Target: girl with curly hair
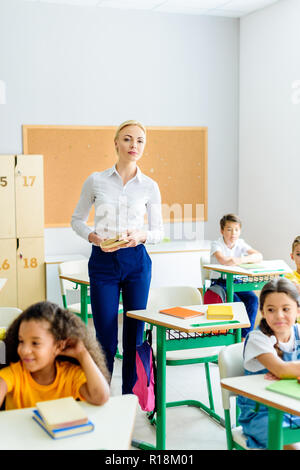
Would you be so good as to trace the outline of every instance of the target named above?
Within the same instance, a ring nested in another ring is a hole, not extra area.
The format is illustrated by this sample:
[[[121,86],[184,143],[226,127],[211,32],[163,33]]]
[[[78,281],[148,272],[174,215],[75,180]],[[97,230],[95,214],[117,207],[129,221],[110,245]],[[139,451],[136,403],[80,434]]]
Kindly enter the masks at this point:
[[[29,307],[14,320],[8,329],[5,337],[6,355],[6,367],[0,370],[0,408],[5,398],[5,409],[12,409],[30,407],[35,407],[35,402],[72,396],[76,399],[83,400],[95,405],[103,405],[109,398],[109,375],[102,350],[100,346],[80,319],[75,315],[51,302],[38,302]]]

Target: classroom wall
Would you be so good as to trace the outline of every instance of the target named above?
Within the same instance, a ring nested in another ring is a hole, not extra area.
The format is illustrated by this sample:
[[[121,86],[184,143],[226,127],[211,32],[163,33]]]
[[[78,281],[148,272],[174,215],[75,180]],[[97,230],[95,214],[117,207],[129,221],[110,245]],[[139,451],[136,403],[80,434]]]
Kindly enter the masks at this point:
[[[0,79],[6,82],[7,104],[0,106],[0,153],[22,153],[21,124],[117,125],[124,120],[134,118],[152,126],[208,126],[208,221],[205,225],[204,235],[206,239],[215,238],[219,219],[223,213],[237,210],[238,184],[238,91],[239,19],[109,9],[8,0],[0,2]],[[46,253],[55,253],[61,234],[66,238],[64,229],[46,229]],[[78,249],[78,244],[71,242],[75,239],[70,234],[70,242],[59,249],[71,253]],[[73,189],[79,196],[81,187]]]
[[[239,212],[244,221],[244,234],[247,239],[263,252],[266,258],[283,258],[293,267],[294,265],[289,258],[291,244],[294,237],[300,234],[299,215],[300,125],[300,83],[295,82],[300,80],[300,31],[299,27],[300,15],[300,0],[283,0],[265,9],[241,19],[240,30],[240,137],[239,160]]]

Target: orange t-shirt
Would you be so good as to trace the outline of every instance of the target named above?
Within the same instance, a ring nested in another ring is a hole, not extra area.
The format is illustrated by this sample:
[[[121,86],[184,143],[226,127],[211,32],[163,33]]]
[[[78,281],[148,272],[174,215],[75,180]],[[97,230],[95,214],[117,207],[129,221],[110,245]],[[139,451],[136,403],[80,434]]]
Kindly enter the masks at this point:
[[[80,388],[86,381],[86,377],[83,371],[79,365],[73,364],[67,361],[56,361],[56,376],[54,382],[48,385],[42,385],[37,383],[32,377],[29,371],[24,368],[21,361],[16,363],[12,363],[7,367],[0,370],[0,377],[6,382],[7,390],[5,405],[5,410],[30,407],[34,407],[36,402],[73,396],[74,399],[84,399],[79,392]]]

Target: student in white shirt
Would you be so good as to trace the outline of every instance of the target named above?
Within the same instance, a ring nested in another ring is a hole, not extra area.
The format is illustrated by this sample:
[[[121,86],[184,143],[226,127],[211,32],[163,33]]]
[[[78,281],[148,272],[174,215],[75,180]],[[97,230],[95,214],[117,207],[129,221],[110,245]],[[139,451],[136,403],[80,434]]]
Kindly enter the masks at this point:
[[[262,255],[240,238],[242,224],[240,218],[234,214],[227,214],[222,217],[220,221],[220,229],[222,237],[217,240],[212,242],[210,254],[211,254],[211,263],[222,264],[228,266],[238,265],[244,263],[254,263],[262,261]],[[251,326],[247,328],[242,329],[242,337],[244,338],[249,331],[253,329],[257,313],[258,303],[258,299],[254,292],[250,291],[234,293],[234,301],[240,302],[244,302]],[[218,279],[212,282],[214,282],[225,287],[225,281],[221,279]]]
[[[114,167],[101,172],[96,172],[89,176],[83,186],[80,198],[72,217],[71,227],[81,236],[93,244],[89,265],[91,305],[97,337],[106,355],[108,368],[112,375],[118,340],[118,312],[120,289],[122,293],[124,314],[123,323],[123,333],[122,394],[131,393],[136,380],[135,360],[136,346],[142,343],[144,324],[125,315],[128,310],[138,310],[146,308],[151,278],[151,260],[143,243],[157,243],[163,238],[163,227],[161,211],[161,197],[157,183],[141,172],[136,163],[142,156],[146,141],[146,131],[143,125],[136,121],[126,121],[118,127],[114,140],[118,160]],[[126,245],[109,249],[100,247],[100,242],[120,234],[128,242]],[[93,231],[86,223],[92,204],[95,204],[95,227]],[[144,217],[146,213],[148,220],[148,230],[144,230]]]

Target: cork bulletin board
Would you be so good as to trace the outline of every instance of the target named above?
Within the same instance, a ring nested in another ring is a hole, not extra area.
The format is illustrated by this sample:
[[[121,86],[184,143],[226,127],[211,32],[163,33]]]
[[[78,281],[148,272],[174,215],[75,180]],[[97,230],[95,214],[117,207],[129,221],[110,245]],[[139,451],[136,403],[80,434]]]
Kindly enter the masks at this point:
[[[82,186],[86,178],[95,171],[102,171],[113,166],[116,162],[116,156],[113,138],[117,126],[94,127],[88,126],[69,126],[23,125],[23,154],[40,154],[44,155],[45,205],[45,227],[69,227],[72,214],[79,199]],[[162,198],[164,222],[173,222],[183,220],[207,220],[207,127],[147,127],[147,139],[143,157],[138,163],[141,171],[156,181],[160,188]],[[94,212],[92,208],[89,218],[88,223],[93,224]],[[196,210],[196,205],[203,204],[203,211]],[[173,212],[168,208],[173,205],[177,205],[177,210]]]

